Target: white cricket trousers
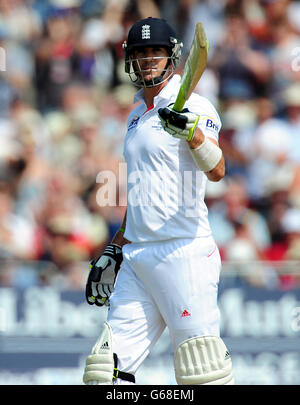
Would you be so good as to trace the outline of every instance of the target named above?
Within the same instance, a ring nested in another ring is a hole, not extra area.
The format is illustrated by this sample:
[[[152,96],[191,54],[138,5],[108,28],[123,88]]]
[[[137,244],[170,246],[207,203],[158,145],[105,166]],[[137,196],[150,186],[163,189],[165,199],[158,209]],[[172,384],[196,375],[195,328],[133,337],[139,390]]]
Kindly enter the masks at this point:
[[[111,325],[113,336],[113,351],[117,354],[119,361],[118,366],[120,370],[134,374],[142,363],[167,326],[174,349],[183,341],[192,337],[204,335],[212,335],[219,336],[219,323],[220,317],[217,301],[218,285],[221,266],[219,251],[212,237],[191,239],[175,239],[167,241],[128,244],[123,247],[123,262],[117,280],[114,293],[111,295],[107,321]]]

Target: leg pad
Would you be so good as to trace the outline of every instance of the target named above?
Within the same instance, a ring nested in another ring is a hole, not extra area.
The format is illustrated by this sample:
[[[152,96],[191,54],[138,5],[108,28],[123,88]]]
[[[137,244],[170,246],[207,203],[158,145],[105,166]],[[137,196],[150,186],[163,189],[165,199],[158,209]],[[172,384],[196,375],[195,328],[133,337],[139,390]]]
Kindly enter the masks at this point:
[[[135,384],[135,378],[133,374],[128,373],[118,370],[118,358],[115,352],[113,354],[112,341],[112,331],[110,325],[106,322],[104,322],[103,329],[99,338],[93,348],[91,354],[87,357],[85,371],[84,369],[83,382],[87,385],[112,385],[118,378]]]
[[[93,348],[91,354],[87,357],[86,362],[86,366],[84,372],[83,378],[83,382],[88,385],[112,385],[114,372],[114,361],[112,345],[112,334],[110,325],[106,322],[104,322],[103,329],[101,333],[99,338]]]
[[[230,355],[222,339],[216,336],[201,336],[186,340],[179,345],[174,356],[174,365],[176,380],[179,385],[200,385],[204,384],[225,385],[234,384],[234,380],[232,372],[232,363]]]

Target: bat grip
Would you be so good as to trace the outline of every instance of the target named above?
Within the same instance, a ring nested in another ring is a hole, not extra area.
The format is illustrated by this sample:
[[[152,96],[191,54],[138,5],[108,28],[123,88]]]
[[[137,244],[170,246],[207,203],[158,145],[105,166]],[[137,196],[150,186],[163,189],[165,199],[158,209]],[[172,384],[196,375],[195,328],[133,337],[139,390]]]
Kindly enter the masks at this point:
[[[181,112],[184,106],[185,102],[186,101],[182,91],[182,89],[180,89],[174,104],[172,108],[173,110],[177,112]]]
[[[177,112],[181,112],[184,106],[184,101],[182,102],[179,101],[179,102],[176,100],[172,108],[173,110]]]

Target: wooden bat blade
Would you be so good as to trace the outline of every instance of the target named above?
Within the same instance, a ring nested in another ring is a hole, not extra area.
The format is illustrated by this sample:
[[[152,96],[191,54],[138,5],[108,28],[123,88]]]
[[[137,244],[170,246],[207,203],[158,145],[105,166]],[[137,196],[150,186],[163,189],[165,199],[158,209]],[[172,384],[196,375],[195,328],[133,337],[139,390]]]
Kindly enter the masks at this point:
[[[196,24],[195,33],[188,57],[185,64],[181,79],[180,88],[179,92],[174,105],[173,110],[180,112],[196,86],[205,69],[207,61],[207,57],[209,46],[202,23],[200,22]]]

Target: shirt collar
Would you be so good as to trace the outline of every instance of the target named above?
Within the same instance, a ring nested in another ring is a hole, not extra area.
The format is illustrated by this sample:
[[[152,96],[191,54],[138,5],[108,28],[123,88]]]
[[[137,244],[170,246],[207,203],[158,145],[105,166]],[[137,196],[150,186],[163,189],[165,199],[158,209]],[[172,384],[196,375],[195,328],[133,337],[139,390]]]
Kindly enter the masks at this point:
[[[175,74],[163,88],[158,95],[154,97],[154,103],[155,105],[157,101],[161,99],[170,99],[170,97],[178,92],[180,84],[181,77],[177,74]],[[134,99],[134,103],[136,103],[140,101],[144,101],[144,89],[142,88],[135,94]]]

